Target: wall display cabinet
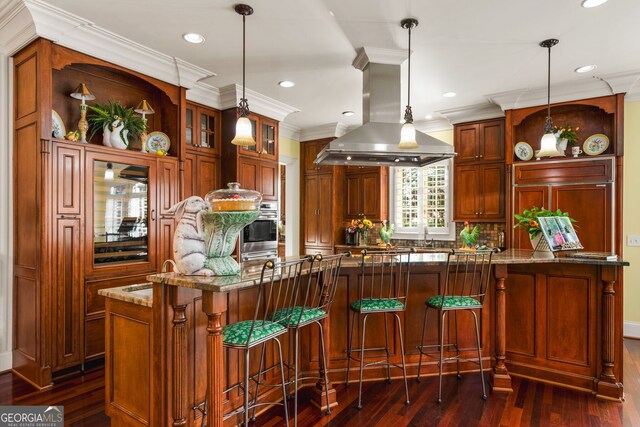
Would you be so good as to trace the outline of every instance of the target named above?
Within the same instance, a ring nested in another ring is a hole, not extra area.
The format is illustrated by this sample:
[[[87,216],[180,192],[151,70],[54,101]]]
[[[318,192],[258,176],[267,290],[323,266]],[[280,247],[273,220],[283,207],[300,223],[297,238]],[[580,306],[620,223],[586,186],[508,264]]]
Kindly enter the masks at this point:
[[[168,247],[174,224],[169,209],[177,200],[179,186],[178,159],[180,152],[180,108],[184,93],[183,89],[63,47],[39,38],[13,57],[14,99],[14,302],[13,369],[36,386],[48,386],[57,372],[102,356],[104,352],[104,300],[97,295],[97,289],[141,282],[148,273],[158,271],[163,260],[171,256]],[[157,113],[148,117],[148,131],[163,131],[172,141],[167,158],[140,151],[140,141],[130,140],[130,150],[120,150],[103,146],[101,132],[88,136],[88,143],[68,141],[52,137],[52,110],[56,111],[68,131],[76,129],[80,115],[79,102],[69,96],[80,83],[85,83],[98,102],[117,101],[128,107],[134,107],[145,98]],[[158,242],[158,235],[164,236],[162,249]]]
[[[345,219],[355,219],[365,217],[373,221],[379,221],[388,219],[388,188],[389,182],[387,167],[372,168],[366,167],[362,168],[357,168],[347,169],[345,176],[346,181],[345,186]]]
[[[505,146],[505,119],[497,119],[471,123],[462,124],[454,126],[454,142],[455,150],[458,154],[454,159],[454,221],[460,221],[470,220],[477,222],[496,222],[505,220],[505,168],[504,164]]]

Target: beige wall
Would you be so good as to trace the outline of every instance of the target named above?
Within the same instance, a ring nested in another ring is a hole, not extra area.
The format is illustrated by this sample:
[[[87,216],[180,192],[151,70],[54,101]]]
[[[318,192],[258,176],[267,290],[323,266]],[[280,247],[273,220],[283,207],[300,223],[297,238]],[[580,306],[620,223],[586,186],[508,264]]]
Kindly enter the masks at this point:
[[[428,132],[427,134],[451,145],[453,145],[453,129],[449,130],[434,132]]]
[[[640,161],[640,101],[625,103],[624,120],[624,144],[625,148],[624,159],[623,218],[624,259],[630,262],[630,266],[624,268],[624,321],[640,322],[640,310],[638,306],[640,299],[640,247],[626,247],[627,234],[640,235],[640,174],[637,168]]]
[[[283,137],[279,137],[279,155],[286,156],[293,159],[298,159],[300,156],[300,145],[299,141],[298,141]]]

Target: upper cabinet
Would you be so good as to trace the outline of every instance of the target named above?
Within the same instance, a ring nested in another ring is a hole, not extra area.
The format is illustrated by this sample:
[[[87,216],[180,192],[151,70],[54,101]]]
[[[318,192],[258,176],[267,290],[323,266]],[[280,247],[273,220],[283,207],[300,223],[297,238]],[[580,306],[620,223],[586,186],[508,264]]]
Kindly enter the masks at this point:
[[[220,154],[221,128],[221,115],[219,111],[200,105],[194,103],[188,102],[186,106],[185,115],[185,145],[188,150],[201,151],[211,154]]]
[[[335,138],[327,138],[306,142],[300,146],[303,151],[304,163],[304,174],[326,173],[330,173],[333,171],[333,167],[329,165],[321,165],[314,163],[315,159],[319,152]]]
[[[355,219],[365,217],[373,221],[377,221],[386,220],[388,216],[388,168],[384,167],[366,167],[360,168],[356,167],[351,169],[347,168],[345,176],[345,219]]]
[[[254,157],[271,160],[277,160],[278,156],[278,122],[274,120],[255,114],[250,114],[249,119],[252,125],[253,138],[256,142],[256,146],[239,147],[239,154]]]
[[[454,140],[455,150],[458,154],[456,158],[456,163],[469,163],[481,161],[500,161],[504,160],[504,143],[505,139],[504,126],[504,119],[498,119],[472,123],[468,123],[455,126]]]

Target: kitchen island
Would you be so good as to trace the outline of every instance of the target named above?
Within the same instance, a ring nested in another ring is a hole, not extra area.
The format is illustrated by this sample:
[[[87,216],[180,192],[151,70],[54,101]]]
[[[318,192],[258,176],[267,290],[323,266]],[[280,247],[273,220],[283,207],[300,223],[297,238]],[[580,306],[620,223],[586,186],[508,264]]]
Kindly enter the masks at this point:
[[[132,298],[125,289],[110,290],[107,295],[107,415],[135,425],[199,425],[206,395],[208,426],[223,426],[222,415],[241,405],[241,396],[237,390],[224,395],[222,390],[238,381],[242,366],[240,361],[223,351],[221,331],[224,324],[250,318],[255,304],[255,286],[259,279],[260,261],[242,264],[242,272],[239,276],[210,278],[181,276],[174,273],[155,274],[147,278],[152,284],[152,293]],[[622,377],[622,292],[618,282],[624,262],[565,258],[550,258],[524,250],[509,250],[494,257],[494,278],[481,317],[482,356],[490,367],[493,392],[511,392],[511,375],[519,375],[589,392],[601,398],[621,400],[623,396]],[[344,382],[347,374],[357,376],[356,367],[347,373],[346,345],[349,325],[348,304],[356,298],[358,274],[358,258],[347,258],[343,264],[338,291],[326,324],[328,368],[321,365],[318,359],[318,335],[312,332],[301,337],[301,368],[306,374],[329,369],[330,383],[305,384],[315,387],[318,407],[337,404],[331,382]],[[425,299],[438,293],[445,277],[446,254],[421,253],[413,256],[407,311],[403,317],[408,374],[416,376],[418,351]],[[473,347],[471,319],[460,317],[460,347]],[[375,366],[364,370],[366,379],[385,379],[385,368]],[[399,359],[397,330],[389,323],[394,338],[390,342],[393,359]],[[383,334],[370,334],[366,346],[379,346],[384,339]],[[437,365],[432,361],[423,366],[424,375],[436,375]],[[427,343],[436,343],[436,327],[427,332]],[[382,319],[371,319],[371,327],[383,329]],[[477,365],[462,363],[461,371],[477,370]],[[330,392],[330,402],[325,402],[322,392],[326,386]],[[258,356],[251,360],[251,372],[257,371]],[[456,370],[454,363],[443,367],[448,373]],[[135,344],[135,349],[121,351],[129,344]],[[267,352],[267,359],[274,361],[274,352]],[[139,403],[135,408],[129,403],[132,399]],[[135,302],[144,298],[144,306]]]

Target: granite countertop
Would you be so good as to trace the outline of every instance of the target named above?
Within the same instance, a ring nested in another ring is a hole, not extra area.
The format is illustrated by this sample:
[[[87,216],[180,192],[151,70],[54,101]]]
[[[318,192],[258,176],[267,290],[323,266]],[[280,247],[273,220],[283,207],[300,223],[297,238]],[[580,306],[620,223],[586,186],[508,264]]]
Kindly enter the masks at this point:
[[[152,283],[144,283],[142,284],[130,285],[126,286],[102,289],[98,291],[98,294],[107,298],[110,298],[134,304],[151,308],[153,304],[153,294]]]
[[[150,275],[146,278],[151,282],[218,292],[227,292],[232,290],[254,286],[260,282],[260,273],[264,263],[259,261],[241,263],[241,274],[234,276],[216,276],[212,277],[200,276],[187,276],[176,273],[163,273]],[[535,253],[531,250],[510,249],[504,252],[495,254],[493,258],[494,264],[501,265],[528,264],[532,263],[545,264],[573,264],[594,265],[629,266],[629,262],[570,258],[563,255],[554,258],[552,253],[539,252]],[[420,252],[412,255],[411,259],[412,265],[445,265],[447,260],[447,250],[438,249],[427,252]],[[342,267],[357,267],[360,263],[361,256],[356,255],[349,258],[344,258]],[[296,259],[299,257],[287,257],[286,259]]]

